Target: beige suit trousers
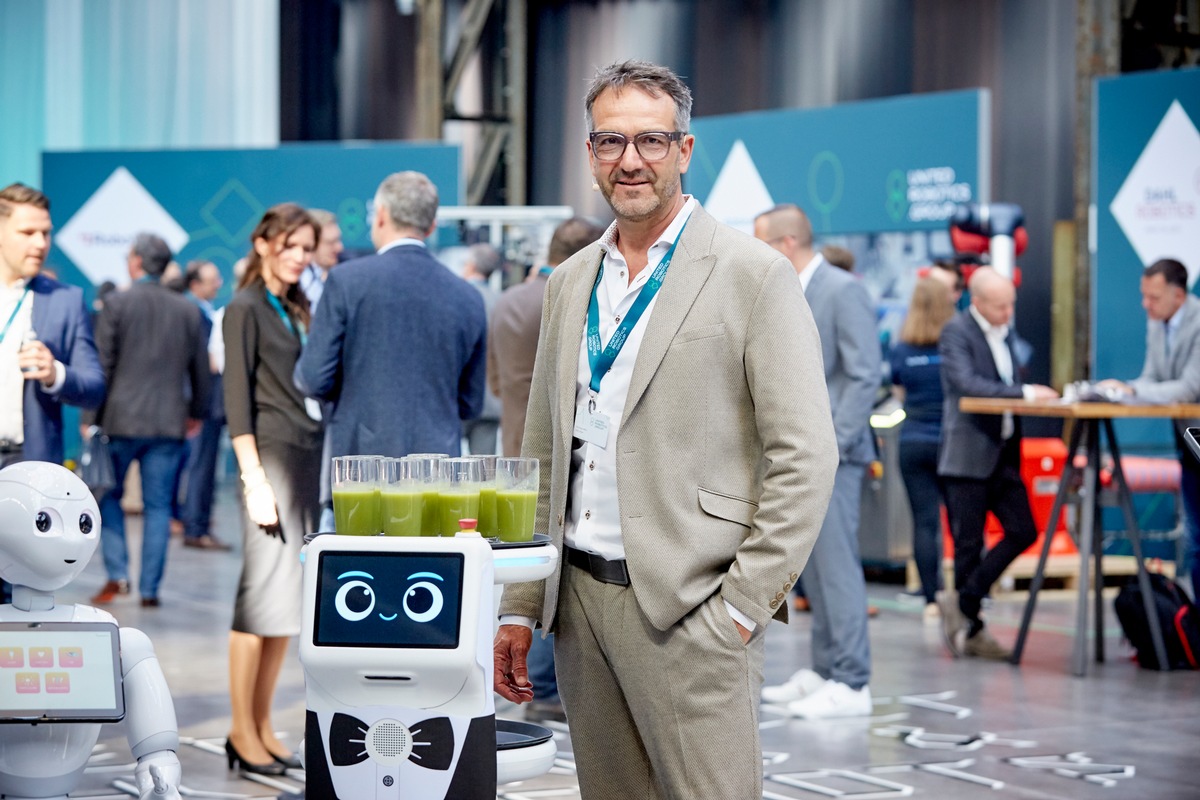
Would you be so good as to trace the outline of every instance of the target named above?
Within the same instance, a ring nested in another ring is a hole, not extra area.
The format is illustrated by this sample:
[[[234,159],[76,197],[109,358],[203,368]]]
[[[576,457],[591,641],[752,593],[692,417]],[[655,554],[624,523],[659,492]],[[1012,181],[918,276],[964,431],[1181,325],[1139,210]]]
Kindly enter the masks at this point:
[[[759,696],[763,679],[764,637],[762,626],[745,645],[719,594],[715,594],[666,631],[656,630],[641,612],[631,587],[599,583],[586,570],[564,565],[566,572],[556,633],[556,660],[559,688],[570,726],[582,800],[756,800],[762,796],[762,759],[758,725]]]

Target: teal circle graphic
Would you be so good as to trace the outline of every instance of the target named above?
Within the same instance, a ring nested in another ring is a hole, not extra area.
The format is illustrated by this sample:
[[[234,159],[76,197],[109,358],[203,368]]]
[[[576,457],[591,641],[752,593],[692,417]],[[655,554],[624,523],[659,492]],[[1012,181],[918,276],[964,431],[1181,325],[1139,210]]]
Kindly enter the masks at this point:
[[[808,173],[808,190],[812,208],[824,215],[830,214],[840,203],[843,195],[845,182],[844,171],[839,158],[834,152],[826,150],[818,153],[811,162]],[[826,198],[821,198],[818,180],[827,168],[832,179],[833,188]]]
[[[908,206],[907,197],[907,180],[904,172],[898,169],[889,172],[886,182],[886,200],[885,205],[888,215],[896,222],[901,221],[905,215]]]

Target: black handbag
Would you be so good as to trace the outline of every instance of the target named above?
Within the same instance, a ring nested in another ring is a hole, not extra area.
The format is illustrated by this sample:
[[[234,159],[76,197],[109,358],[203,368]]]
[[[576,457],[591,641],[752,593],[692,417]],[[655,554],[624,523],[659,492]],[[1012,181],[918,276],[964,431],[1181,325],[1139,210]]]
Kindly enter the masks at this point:
[[[109,437],[97,426],[91,426],[90,435],[84,443],[79,462],[79,476],[97,498],[116,487],[116,476],[109,446]]]

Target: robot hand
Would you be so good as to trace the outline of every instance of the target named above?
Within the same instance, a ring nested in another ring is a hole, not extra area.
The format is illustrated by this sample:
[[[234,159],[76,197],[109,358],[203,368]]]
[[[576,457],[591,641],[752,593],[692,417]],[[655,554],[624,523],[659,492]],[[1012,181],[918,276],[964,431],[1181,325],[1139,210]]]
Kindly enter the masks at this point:
[[[181,781],[181,767],[175,752],[168,750],[160,750],[139,758],[135,773],[135,778],[139,793],[140,800],[180,800],[179,786]]]

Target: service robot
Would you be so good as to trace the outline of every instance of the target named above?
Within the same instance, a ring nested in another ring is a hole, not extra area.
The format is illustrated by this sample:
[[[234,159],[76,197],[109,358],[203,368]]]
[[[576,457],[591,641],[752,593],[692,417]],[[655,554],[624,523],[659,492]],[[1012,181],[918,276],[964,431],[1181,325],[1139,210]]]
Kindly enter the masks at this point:
[[[129,744],[137,762],[135,777],[141,800],[175,800],[182,773],[176,752],[179,740],[172,699],[149,638],[137,629],[119,627],[113,616],[90,606],[55,604],[54,591],[70,583],[86,566],[98,544],[102,524],[96,502],[87,486],[69,470],[51,463],[27,462],[0,469],[0,577],[14,584],[12,604],[0,605],[0,797],[10,800],[65,797],[77,787],[103,725],[124,721]]]
[[[453,537],[372,537],[320,534],[304,548],[304,610],[299,654],[306,677],[307,717],[304,751],[308,797],[336,800],[420,798],[426,800],[494,800],[498,783],[529,779],[550,770],[556,753],[551,731],[532,724],[496,720],[493,690],[494,583],[536,580],[553,572],[558,552],[546,539],[518,546],[492,545],[472,531]]]

